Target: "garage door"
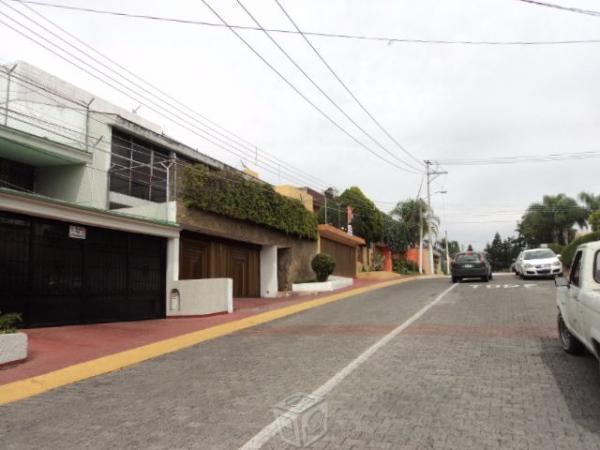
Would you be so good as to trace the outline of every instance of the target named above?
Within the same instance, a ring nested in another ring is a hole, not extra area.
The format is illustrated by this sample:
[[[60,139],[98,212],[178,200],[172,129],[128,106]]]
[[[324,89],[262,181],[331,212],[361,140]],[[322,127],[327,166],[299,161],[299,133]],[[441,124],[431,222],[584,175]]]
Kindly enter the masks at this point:
[[[35,326],[145,319],[165,317],[165,265],[166,243],[164,239],[92,227],[79,227],[74,234],[71,224],[4,213],[0,213],[0,312],[21,312],[26,326]]]
[[[321,252],[329,254],[334,257],[336,264],[334,275],[350,277],[356,277],[356,248],[352,246],[348,246],[326,238],[321,237]]]
[[[260,297],[260,246],[189,232],[183,232],[181,236],[180,261],[180,279],[223,278],[231,278],[233,282],[233,297]]]

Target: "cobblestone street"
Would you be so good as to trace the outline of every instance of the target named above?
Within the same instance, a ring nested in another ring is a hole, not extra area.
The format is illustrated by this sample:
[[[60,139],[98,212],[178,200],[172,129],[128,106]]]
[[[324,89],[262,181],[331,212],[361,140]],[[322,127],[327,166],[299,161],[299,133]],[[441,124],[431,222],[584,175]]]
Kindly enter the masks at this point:
[[[32,398],[0,407],[0,434],[5,448],[238,448],[249,442],[274,420],[273,406],[295,393],[327,392],[322,399],[327,408],[326,427],[321,426],[322,437],[311,445],[315,448],[508,448],[557,449],[600,448],[600,381],[595,359],[588,355],[576,357],[565,354],[557,343],[555,327],[556,313],[554,285],[550,280],[521,281],[511,276],[497,276],[491,283],[463,282],[448,291],[451,284],[445,279],[416,281],[375,291],[313,309],[145,362],[133,367],[51,391]],[[263,448],[295,447],[276,433],[264,442]],[[361,354],[372,346],[377,349],[361,359]]]

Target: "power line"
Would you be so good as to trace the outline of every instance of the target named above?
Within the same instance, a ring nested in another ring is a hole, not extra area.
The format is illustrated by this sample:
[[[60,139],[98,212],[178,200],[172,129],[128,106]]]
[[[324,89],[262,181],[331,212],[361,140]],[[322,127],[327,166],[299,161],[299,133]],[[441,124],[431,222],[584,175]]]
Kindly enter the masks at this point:
[[[286,57],[302,74],[325,98],[357,128],[375,144],[384,151],[399,162],[414,170],[419,171],[420,169],[415,167],[401,159],[394,153],[389,150],[384,146],[362,127],[336,102],[318,85],[286,50],[272,37],[270,33],[265,30],[260,23],[243,4],[241,0],[237,0],[237,2],[258,27],[262,29],[267,37]]]
[[[414,160],[419,166],[423,167],[423,162],[419,160],[415,157],[394,138],[371,113],[356,96],[342,80],[317,49],[300,29],[299,27],[282,5],[279,0],[274,0],[279,7],[297,31],[329,71],[351,97],[386,136],[393,142],[408,156]]]
[[[85,66],[91,68],[91,71],[67,58],[43,43],[41,43],[30,35],[22,32],[5,22],[0,20],[1,23],[55,55],[130,98],[139,103],[139,100],[136,95],[157,107],[147,106],[146,107],[179,126],[191,132],[195,135],[211,143],[217,147],[244,159],[255,159],[249,153],[241,154],[244,151],[238,147],[234,149],[230,148],[228,143],[208,132],[198,127],[195,123],[188,120],[182,120],[181,117],[169,110],[166,111],[170,116],[165,115],[165,107],[152,100],[138,92],[132,91],[133,95],[129,92],[131,88],[127,87],[113,77],[93,67],[88,63],[59,45],[49,40],[27,26],[21,23],[12,17],[0,11],[0,14],[8,18],[19,25],[30,33],[35,35],[81,63]],[[275,166],[264,162],[258,165],[270,172],[278,176],[283,167],[280,165]],[[102,78],[94,72],[97,72],[117,84],[116,85]],[[38,24],[35,20],[25,16],[29,20],[46,30],[48,29]],[[72,45],[72,47],[89,57],[87,53]],[[163,103],[169,104],[162,99]],[[287,177],[292,178],[292,174]],[[187,125],[182,125],[182,122]],[[309,185],[314,183],[310,182]]]
[[[237,38],[268,67],[293,90],[310,105],[315,109],[332,124],[352,140],[366,150],[378,158],[390,165],[406,172],[412,173],[412,172],[390,161],[379,154],[363,143],[345,129],[320,108],[305,95],[279,71],[245,39],[240,34],[236,29],[232,28],[222,16],[214,9],[210,5],[206,0],[201,0],[205,5],[222,23],[226,25]]]
[[[111,63],[129,75],[133,77],[171,101],[180,106],[195,116],[209,123],[216,128],[230,136],[226,136],[222,133],[213,129],[219,134],[232,140],[236,140],[243,145],[250,151],[255,152],[255,160],[258,159],[258,150],[260,150],[261,158],[263,154],[269,155],[267,160],[272,160],[278,164],[288,165],[279,158],[249,142],[231,131],[224,128],[207,117],[184,104],[161,89],[147,81],[122,65],[77,37],[49,19],[45,16],[26,4],[23,4],[23,6],[77,42]],[[327,183],[317,178],[313,175],[289,165],[290,170],[309,178],[320,184],[326,185]],[[144,91],[153,95],[149,91]],[[210,128],[210,126],[202,124]]]
[[[567,153],[560,153],[533,155],[511,156],[504,156],[485,158],[460,158],[441,160],[435,161],[444,165],[488,165],[511,164],[515,164],[535,162],[546,162],[590,159],[595,158],[600,158],[600,152],[596,151],[588,151],[590,152]]]
[[[551,41],[525,41],[521,40],[509,41],[483,40],[459,40],[425,39],[391,37],[308,31],[303,31],[304,35],[326,38],[382,42],[388,44],[394,43],[415,44],[485,46],[522,46],[555,45],[586,44],[595,44],[600,43],[600,39],[555,40]],[[29,4],[46,7],[88,13],[114,16],[126,18],[156,21],[219,28],[223,28],[227,26],[219,23],[145,14],[138,14],[112,10],[103,10],[85,7],[49,3],[30,0],[6,0],[25,4]],[[298,31],[287,29],[266,28],[269,32],[295,35]],[[263,31],[257,27],[231,24],[231,27],[240,30]]]
[[[516,0],[518,1],[531,4],[555,9],[565,11],[582,14],[593,16],[600,16],[600,11],[583,9],[574,7],[569,7],[557,4],[549,3],[540,1],[532,0]]]
[[[189,111],[194,115],[199,117],[224,131],[229,134],[234,136],[243,141],[243,139],[211,121],[207,118],[169,96],[162,91],[109,58],[77,38],[36,11],[27,5],[22,5],[64,33],[101,56],[123,70],[130,75],[140,80],[151,88],[177,103]],[[176,111],[185,115],[195,121],[199,120],[185,111],[174,106],[162,98],[156,97],[153,93],[136,83],[131,81],[130,77],[126,77],[87,53],[29,17],[10,6],[6,5],[11,9],[62,41],[95,62],[101,65],[127,82],[147,93]],[[283,170],[293,173],[296,178],[299,176],[309,179],[308,184],[313,184],[317,183],[327,187],[326,183],[313,176],[291,166],[277,158],[261,150],[261,162],[269,164],[273,170],[276,168],[278,173],[283,167]],[[258,161],[258,148],[246,141],[245,148],[240,148],[240,144],[223,133],[204,123],[198,122],[204,127],[208,128],[212,132],[230,140],[233,144],[225,142],[213,134],[208,133],[204,130],[201,130],[220,142],[231,146],[232,144],[239,151],[245,152],[248,156],[243,159],[255,160],[259,166]],[[54,46],[58,47],[67,54],[73,55],[67,52],[59,46],[53,43]],[[123,83],[109,77],[112,80],[123,86]],[[270,156],[266,158],[263,156],[264,152]],[[157,103],[150,100],[153,104],[157,105]],[[142,93],[142,98],[147,99]],[[14,18],[10,18],[14,21],[18,23]],[[135,95],[140,95],[138,91]],[[102,71],[101,73],[106,76]]]

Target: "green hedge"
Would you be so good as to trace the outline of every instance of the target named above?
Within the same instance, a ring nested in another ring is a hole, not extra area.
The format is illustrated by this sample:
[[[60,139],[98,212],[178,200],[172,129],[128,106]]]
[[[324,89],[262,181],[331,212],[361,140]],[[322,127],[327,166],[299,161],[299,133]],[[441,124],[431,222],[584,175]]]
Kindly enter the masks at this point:
[[[313,213],[307,210],[300,201],[277,194],[271,185],[251,180],[234,171],[210,171],[202,165],[193,165],[185,168],[183,182],[183,199],[186,206],[190,208],[196,208],[237,219],[251,222],[261,225],[292,235],[313,240],[317,239],[317,220]]]
[[[592,232],[575,239],[562,250],[561,255],[561,260],[564,266],[570,267],[573,258],[576,250],[578,246],[583,244],[589,242],[600,240],[600,232]]]

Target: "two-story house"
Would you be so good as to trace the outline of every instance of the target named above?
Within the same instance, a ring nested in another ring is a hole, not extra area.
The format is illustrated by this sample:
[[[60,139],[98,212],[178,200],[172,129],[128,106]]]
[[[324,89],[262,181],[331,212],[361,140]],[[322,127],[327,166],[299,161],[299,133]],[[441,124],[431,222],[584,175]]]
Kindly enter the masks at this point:
[[[234,175],[257,184],[237,170],[163,134],[161,128],[136,114],[118,107],[24,62],[0,68],[0,311],[15,311],[23,314],[26,325],[35,326],[43,325],[157,318],[173,315],[203,314],[231,310],[232,296],[273,296],[296,279],[311,277],[310,259],[316,252],[316,241],[307,234],[291,233],[271,222],[252,216],[240,216],[227,210],[216,208],[207,200],[184,199],[186,168],[203,166],[213,179],[219,173],[224,180]],[[305,209],[300,202],[285,207]],[[271,187],[266,184],[264,191],[269,196]]]

